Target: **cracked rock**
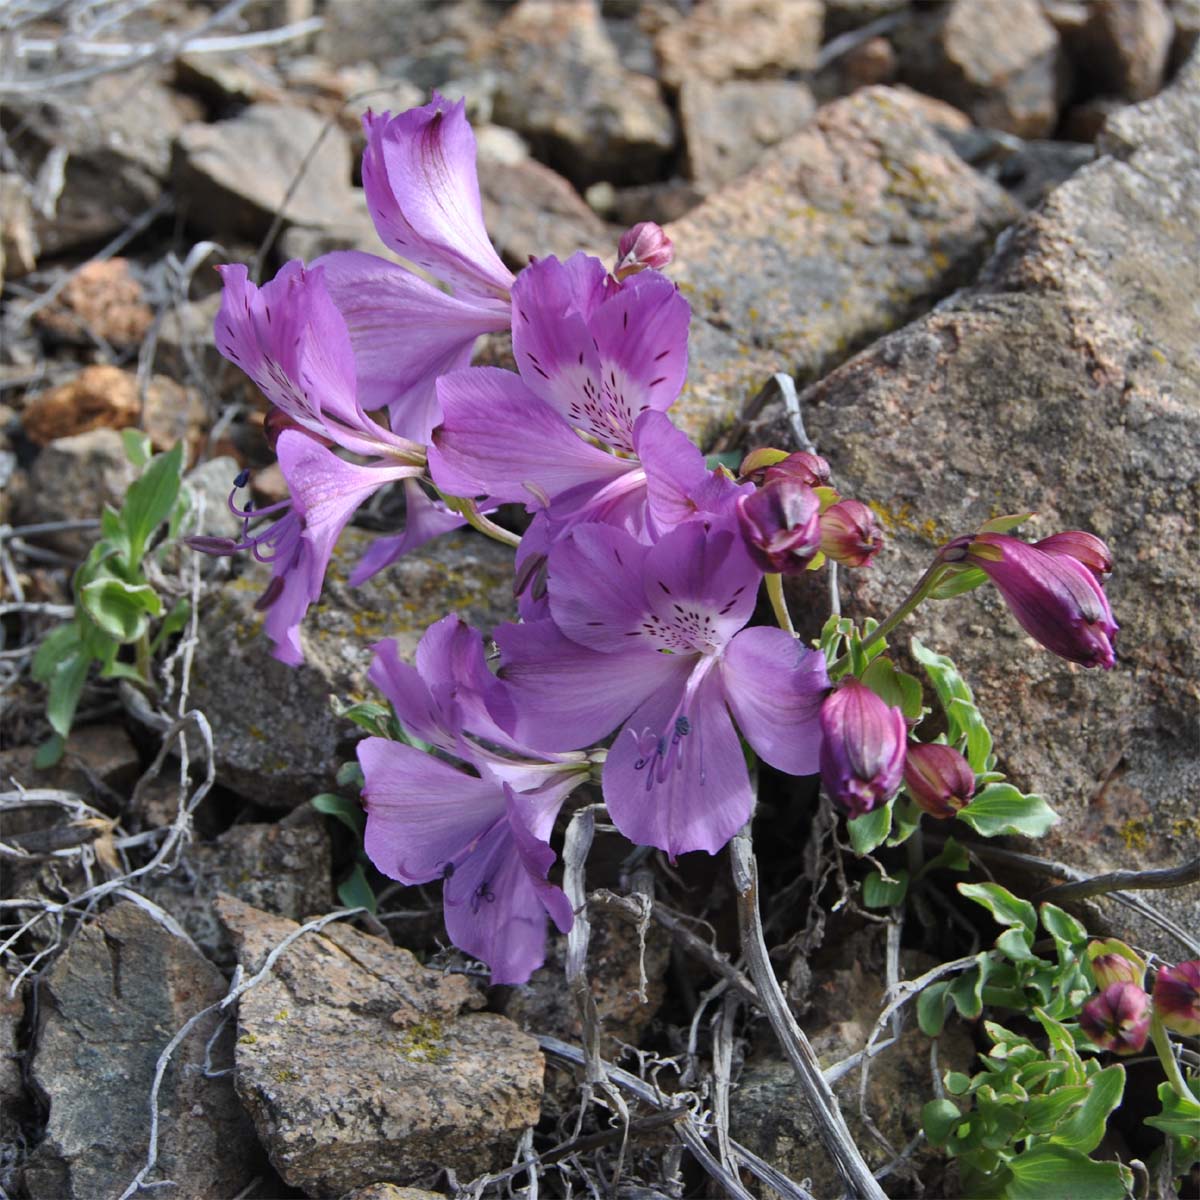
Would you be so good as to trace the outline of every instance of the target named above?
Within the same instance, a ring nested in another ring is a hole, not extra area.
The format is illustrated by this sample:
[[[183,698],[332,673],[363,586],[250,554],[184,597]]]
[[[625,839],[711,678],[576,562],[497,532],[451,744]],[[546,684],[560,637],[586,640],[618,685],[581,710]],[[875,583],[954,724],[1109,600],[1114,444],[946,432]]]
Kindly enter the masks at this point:
[[[667,228],[678,256],[667,272],[676,278],[692,309],[689,380],[673,416],[702,444],[740,415],[743,406],[771,373],[787,369],[810,381],[877,336],[904,323],[971,277],[997,232],[1021,212],[1004,190],[964,164],[922,116],[923,105],[897,89],[871,88],[821,108],[807,127],[773,148],[762,165],[707,199],[701,206]]]
[[[49,1105],[47,1128],[25,1171],[25,1181],[31,1200],[92,1200],[119,1195],[145,1163],[149,1136],[149,1097],[157,1059],[168,1042],[188,1019],[226,994],[226,981],[190,942],[172,934],[134,903],[120,903],[81,930],[41,983],[33,1083]],[[229,1075],[209,1079],[202,1073],[206,1046],[221,1020],[214,1014],[200,1022],[174,1053],[161,1090],[158,1168],[150,1178],[174,1180],[173,1195],[195,1198],[238,1194],[257,1175],[261,1161],[250,1123],[239,1105]],[[232,1028],[226,1028],[213,1045],[213,1064],[222,1068],[232,1059]]]
[[[994,733],[1001,765],[1022,787],[1043,794],[1063,818],[1037,850],[1087,873],[1176,865],[1194,853],[1200,833],[1200,645],[1194,636],[1196,595],[1200,593],[1200,366],[1194,316],[1200,309],[1200,276],[1179,266],[1200,260],[1200,58],[1194,57],[1175,84],[1155,99],[1110,117],[1096,161],[1080,170],[1010,232],[974,287],[952,297],[923,319],[879,341],[801,396],[807,428],[833,466],[839,489],[877,503],[890,540],[871,570],[842,576],[849,611],[881,617],[914,582],[939,544],[998,513],[1034,510],[1039,515],[1020,531],[1033,540],[1061,529],[1089,529],[1109,541],[1117,563],[1107,589],[1120,630],[1115,671],[1086,671],[1035,647],[988,586],[957,602],[922,607],[910,631],[958,660]],[[1156,893],[1154,905],[1187,930],[1200,927],[1200,885]],[[1173,958],[1180,949],[1115,905],[1102,911],[1114,932]],[[785,424],[779,413],[751,433],[755,444],[784,444]]]
[[[314,1196],[336,1196],[365,1184],[414,1184],[448,1166],[464,1180],[509,1163],[521,1132],[539,1119],[544,1061],[535,1041],[501,1015],[474,1012],[484,1001],[468,979],[422,967],[411,953],[337,924],[295,941],[277,961],[273,973],[240,1000],[236,1085],[277,1170],[287,1182]],[[267,915],[227,896],[218,901],[220,916],[234,938],[246,973],[257,971],[271,949],[298,926]]]

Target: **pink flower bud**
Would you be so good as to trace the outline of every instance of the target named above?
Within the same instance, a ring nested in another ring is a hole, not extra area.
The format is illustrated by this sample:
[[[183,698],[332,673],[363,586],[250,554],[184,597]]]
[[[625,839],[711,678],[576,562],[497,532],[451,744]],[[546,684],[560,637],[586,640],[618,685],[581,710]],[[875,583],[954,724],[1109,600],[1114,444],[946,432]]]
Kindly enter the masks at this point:
[[[966,546],[966,561],[982,569],[996,586],[1018,623],[1036,640],[1059,656],[1087,667],[1111,668],[1115,661],[1113,642],[1118,629],[1104,592],[1093,571],[1072,554],[1041,549],[1004,534],[984,533],[975,535]]]
[[[769,467],[765,477],[767,482],[780,478],[787,478],[814,488],[828,486],[831,474],[828,462],[817,454],[801,451],[792,454],[780,462]]]
[[[1154,981],[1153,995],[1155,1009],[1164,1026],[1186,1036],[1200,1036],[1200,959],[1181,963],[1175,967],[1164,967],[1159,970]]]
[[[863,815],[886,803],[897,792],[902,778],[908,729],[901,709],[886,704],[875,692],[852,676],[845,679],[823,703],[820,716],[822,735],[820,766],[823,783],[830,796],[854,817]]]
[[[904,782],[915,803],[924,811],[939,819],[951,818],[970,801],[975,789],[974,774],[963,755],[951,747],[943,744],[909,742],[904,767]]]
[[[1084,1005],[1079,1017],[1079,1024],[1085,1035],[1094,1043],[1104,1049],[1123,1055],[1138,1053],[1145,1046],[1150,1028],[1151,1014],[1149,998],[1142,988],[1131,982],[1118,982],[1110,985]]]
[[[748,453],[742,461],[738,474],[739,482],[751,481],[757,484],[763,484],[767,469],[781,463],[789,457],[786,452],[775,448],[761,447]]]
[[[614,274],[619,281],[646,268],[661,269],[673,260],[673,244],[659,225],[653,222],[640,222],[629,229],[620,237],[618,248],[618,259]]]
[[[883,545],[883,533],[876,516],[866,504],[856,500],[849,499],[837,502],[821,514],[821,548],[829,559],[848,567],[861,567],[869,564]]]
[[[1106,543],[1094,535],[1083,531],[1062,531],[1036,542],[1035,546],[1047,553],[1068,556],[1083,564],[1102,582],[1111,575],[1113,567],[1112,555]]]
[[[805,484],[783,477],[767,483],[761,488],[738,497],[737,512],[740,530],[751,557],[764,572],[775,574],[795,574],[805,570],[820,548],[820,500],[814,491]]]
[[[1092,959],[1090,964],[1097,988],[1102,991],[1116,983],[1129,982],[1141,987],[1143,982],[1143,974],[1132,960],[1118,953],[1099,954]]]

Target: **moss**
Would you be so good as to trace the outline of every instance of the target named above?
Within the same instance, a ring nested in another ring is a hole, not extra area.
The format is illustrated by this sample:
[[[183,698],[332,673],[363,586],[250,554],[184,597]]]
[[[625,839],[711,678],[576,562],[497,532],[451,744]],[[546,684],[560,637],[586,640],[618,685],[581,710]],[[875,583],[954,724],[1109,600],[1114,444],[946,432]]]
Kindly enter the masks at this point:
[[[450,1055],[450,1051],[444,1046],[444,1027],[442,1022],[434,1018],[423,1018],[402,1031],[399,1044],[396,1048],[398,1054],[408,1062],[435,1063],[444,1062]]]

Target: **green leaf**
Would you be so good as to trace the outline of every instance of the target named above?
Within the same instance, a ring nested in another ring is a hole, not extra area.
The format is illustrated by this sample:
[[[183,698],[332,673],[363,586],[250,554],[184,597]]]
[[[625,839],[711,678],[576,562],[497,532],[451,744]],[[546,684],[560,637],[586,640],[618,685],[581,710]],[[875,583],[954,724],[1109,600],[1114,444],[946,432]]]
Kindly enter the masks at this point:
[[[987,786],[965,807],[959,810],[955,816],[983,836],[992,837],[1004,834],[1019,834],[1031,837],[1041,837],[1058,821],[1058,817],[1041,796],[1023,794],[1010,784],[993,783]]]
[[[1005,534],[1009,533],[1034,516],[1033,511],[1024,513],[1004,515],[992,518],[980,525],[977,531],[979,533],[996,533]]]
[[[927,1102],[922,1108],[921,1122],[926,1136],[932,1144],[940,1146],[946,1143],[962,1119],[963,1115],[955,1104],[946,1098]]]
[[[889,803],[848,822],[847,826],[855,853],[860,856],[869,853],[883,843],[890,831],[892,818],[892,803]]]
[[[908,882],[908,871],[901,869],[896,871],[893,879],[885,880],[878,871],[873,871],[863,880],[862,889],[863,903],[870,908],[888,908],[902,903],[907,892]]]
[[[728,451],[705,455],[705,468],[710,472],[722,467],[728,468],[733,474],[737,474],[744,456],[738,451]]]
[[[110,575],[94,579],[80,590],[78,599],[85,612],[106,635],[120,643],[126,644],[137,640],[147,631],[150,616],[160,616],[162,612],[161,599],[150,585],[132,585]]]
[[[35,770],[47,769],[58,764],[64,753],[66,741],[61,734],[54,733],[39,746],[35,754],[33,762]]]
[[[334,793],[323,793],[313,797],[311,802],[314,809],[338,820],[360,839],[365,825],[365,815],[359,803]]]
[[[1030,948],[1028,938],[1023,929],[1008,929],[997,938],[995,944],[996,949],[1014,962],[1022,962],[1037,959]]]
[[[372,914],[377,913],[377,901],[361,863],[355,863],[347,877],[338,886],[338,898],[344,906],[354,908],[364,908]]]
[[[181,441],[167,453],[154,457],[141,476],[128,490],[122,510],[123,521],[129,536],[129,558],[133,564],[140,562],[147,541],[157,526],[168,518],[175,504],[181,485],[183,458],[183,445]]]
[[[347,703],[335,695],[331,695],[330,700],[331,707],[335,716],[346,719],[375,736],[387,737],[391,736],[392,711],[388,706],[374,701],[366,701]]]
[[[47,702],[47,716],[53,730],[65,739],[69,733],[87,675],[91,658],[80,646],[57,662],[50,678]]]
[[[1031,1097],[1025,1106],[1024,1119],[1026,1129],[1033,1134],[1047,1134],[1052,1132],[1072,1110],[1078,1107],[1087,1099],[1089,1088],[1085,1085],[1071,1085],[1057,1088],[1048,1094]]]
[[[1071,1031],[1066,1025],[1050,1016],[1043,1008],[1035,1006],[1032,1013],[1046,1032],[1053,1057],[1067,1065],[1070,1071],[1069,1083],[1076,1084],[1085,1082],[1086,1076],[1082,1061],[1076,1049],[1075,1039]]]
[[[1188,1139],[1200,1139],[1200,1100],[1183,1098],[1176,1093],[1170,1083],[1163,1083],[1158,1086],[1157,1093],[1162,1107],[1161,1114],[1145,1118],[1145,1123],[1174,1137]],[[1193,1082],[1188,1085],[1194,1090],[1197,1085]]]
[[[125,679],[144,686],[147,681],[135,667],[127,663],[118,661],[114,658],[102,664],[99,674],[101,678],[110,679]]]
[[[1083,925],[1075,918],[1060,908],[1047,901],[1039,906],[1040,919],[1043,926],[1055,940],[1069,946],[1082,946],[1087,940],[1087,932]]]
[[[921,878],[933,871],[939,869],[958,871],[967,871],[971,865],[967,851],[952,837],[948,837],[941,851],[936,856],[925,863],[916,877]]]
[[[891,831],[885,843],[889,846],[895,846],[904,843],[919,828],[922,812],[919,806],[906,794],[901,794],[895,798],[892,804],[893,821]]]
[[[966,738],[966,757],[970,766],[977,774],[985,771],[990,763],[993,740],[978,708],[971,702],[958,698],[953,698],[946,708],[950,729],[954,732],[953,740],[957,742],[961,736]]]
[[[1036,1146],[1009,1160],[1007,1165],[1013,1176],[1004,1192],[1005,1200],[1100,1200],[1125,1200],[1126,1189],[1119,1164],[1112,1162],[1095,1162],[1080,1152],[1061,1145],[1045,1144]]]
[[[963,972],[950,985],[948,994],[960,1015],[968,1020],[974,1020],[982,1013],[982,993],[983,973],[978,965]]]
[[[100,527],[103,538],[120,548],[122,552],[127,554],[128,548],[128,537],[120,515],[111,505],[105,505],[100,518]]]
[[[981,883],[977,884],[959,883],[957,887],[958,893],[986,907],[1000,925],[1020,927],[1026,931],[1031,943],[1037,927],[1036,911],[1030,902],[1018,897],[1000,885],[993,883]]]
[[[188,597],[180,597],[165,616],[151,644],[151,653],[155,654],[166,644],[169,639],[186,627],[191,615],[191,604]]]
[[[1080,1108],[1054,1132],[1051,1141],[1055,1144],[1067,1146],[1088,1154],[1099,1145],[1104,1136],[1108,1117],[1120,1103],[1125,1085],[1125,1068],[1119,1064],[1115,1064],[1092,1075],[1088,1082],[1088,1094]]]
[[[51,679],[58,664],[76,653],[80,646],[81,632],[77,619],[53,628],[46,636],[34,656],[30,672],[37,682],[47,682]]]
[[[862,676],[862,682],[887,704],[900,709],[907,719],[918,720],[923,713],[921,682],[915,677],[898,669],[891,660],[881,656],[873,661]]]
[[[121,437],[127,458],[135,468],[141,469],[149,462],[152,454],[152,445],[150,437],[144,432],[138,429],[128,428],[121,431]]]
[[[962,1072],[947,1071],[943,1080],[945,1088],[953,1095],[962,1095],[968,1092],[972,1083],[971,1078]]]
[[[360,765],[357,761],[352,760],[341,764],[337,771],[336,780],[338,786],[361,792],[366,784]]]
[[[930,1038],[940,1035],[948,1011],[950,982],[943,980],[931,984],[920,993],[917,1002],[918,1024],[923,1033]]]
[[[987,575],[982,569],[974,567],[964,567],[944,576],[928,595],[932,600],[945,600],[972,591],[987,582]]]

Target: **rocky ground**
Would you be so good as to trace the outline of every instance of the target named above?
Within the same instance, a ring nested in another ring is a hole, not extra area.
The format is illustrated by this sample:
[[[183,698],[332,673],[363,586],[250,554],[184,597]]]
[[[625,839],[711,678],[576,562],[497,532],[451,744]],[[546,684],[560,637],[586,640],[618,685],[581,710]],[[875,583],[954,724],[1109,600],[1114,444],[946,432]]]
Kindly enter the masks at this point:
[[[716,1187],[659,1111],[686,1100],[726,1114],[725,1135],[819,1196],[842,1194],[769,1030],[727,983],[736,930],[723,861],[631,862],[620,838],[601,830],[589,868],[593,929],[586,975],[602,1020],[604,1056],[629,1071],[627,1144],[595,1108],[578,1124],[582,1072],[538,1037],[578,1045],[582,1027],[563,973],[565,938],[527,988],[496,989],[444,941],[435,887],[406,889],[375,876],[377,916],[321,923],[356,861],[353,837],[308,802],[337,787],[355,732],[328,701],[367,694],[368,645],[386,635],[410,644],[447,609],[485,626],[512,614],[507,552],[469,532],[447,537],[357,590],[336,562],[296,671],[271,659],[253,608],[263,568],[196,577],[200,630],[190,662],[170,665],[157,713],[115,684],[89,684],[62,762],[37,770],[45,697],[28,673],[36,644],[70,603],[70,577],[105,502],[119,502],[131,477],[119,430],[141,427],[161,449],[182,439],[214,533],[231,476],[249,465],[260,501],[279,498],[256,393],[214,350],[218,262],[255,260],[266,269],[342,247],[382,253],[356,181],[361,112],[421,104],[431,87],[468,98],[488,228],[508,264],[584,248],[610,261],[622,229],[643,218],[664,223],[677,251],[670,271],[692,304],[691,368],[676,419],[714,450],[790,442],[787,412],[764,384],[777,371],[796,377],[806,424],[846,493],[877,500],[889,534],[886,554],[843,589],[848,612],[878,615],[913,582],[935,545],[997,513],[1037,509],[1037,529],[1090,528],[1111,542],[1118,566],[1108,588],[1121,628],[1119,669],[1091,674],[1036,651],[992,594],[920,615],[914,631],[959,659],[994,729],[1007,772],[1063,814],[1049,841],[992,859],[995,878],[1044,887],[1048,858],[1084,874],[1180,865],[1200,848],[1200,648],[1195,619],[1200,538],[1200,7],[1195,0],[259,0],[232,5],[166,1],[0,7],[0,735],[0,1195],[42,1200],[131,1196],[142,1182],[166,1197],[342,1197],[371,1200],[502,1193],[513,1165],[579,1138],[541,1177],[543,1195],[710,1196]],[[765,806],[758,820],[767,937],[790,1003],[827,1066],[861,1049],[890,983],[970,950],[969,921],[889,922],[853,903],[835,842],[799,795]],[[856,1071],[837,1087],[860,1149],[893,1196],[956,1196],[955,1170],[914,1136],[931,1086],[928,1039],[910,1027],[872,1069],[861,1110]],[[1089,926],[1178,958],[1167,923],[1200,930],[1200,884],[1154,894],[1151,912],[1091,899],[1076,910]],[[941,1068],[969,1069],[976,1031],[953,1022],[938,1043]],[[158,753],[173,714],[191,709],[186,763]],[[815,634],[825,597],[796,593]],[[508,360],[499,337],[483,353]]]

